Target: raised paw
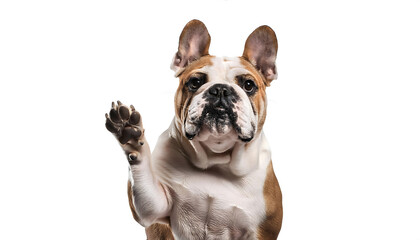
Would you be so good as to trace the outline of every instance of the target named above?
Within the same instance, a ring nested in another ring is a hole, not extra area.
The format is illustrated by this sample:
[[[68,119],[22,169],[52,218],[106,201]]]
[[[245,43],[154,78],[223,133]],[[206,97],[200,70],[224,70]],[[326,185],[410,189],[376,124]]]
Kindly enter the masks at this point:
[[[105,115],[106,117],[106,128],[117,137],[118,141],[122,144],[126,144],[131,140],[142,145],[140,139],[144,132],[142,125],[141,118],[140,114],[135,109],[132,105],[128,107],[124,105],[119,101],[117,101],[117,105],[112,101],[112,107],[109,113]]]

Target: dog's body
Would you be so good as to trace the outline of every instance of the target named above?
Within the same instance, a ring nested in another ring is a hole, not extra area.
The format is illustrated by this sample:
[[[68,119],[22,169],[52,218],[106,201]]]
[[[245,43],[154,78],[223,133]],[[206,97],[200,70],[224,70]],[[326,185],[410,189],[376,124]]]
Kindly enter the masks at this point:
[[[107,128],[116,135],[128,157],[130,165],[130,177],[128,189],[130,204],[134,218],[146,228],[148,239],[276,239],[281,227],[282,217],[282,199],[280,189],[272,167],[270,148],[262,130],[266,113],[266,100],[265,89],[276,76],[275,61],[277,49],[277,42],[274,32],[267,26],[260,27],[251,34],[246,43],[243,58],[221,58],[208,55],[210,37],[204,25],[196,19],[187,24],[181,35],[179,47],[172,66],[181,82],[175,97],[175,105],[176,115],[169,128],[161,135],[152,155],[144,135],[140,115],[132,106],[130,110],[122,104],[114,105],[107,120]]]

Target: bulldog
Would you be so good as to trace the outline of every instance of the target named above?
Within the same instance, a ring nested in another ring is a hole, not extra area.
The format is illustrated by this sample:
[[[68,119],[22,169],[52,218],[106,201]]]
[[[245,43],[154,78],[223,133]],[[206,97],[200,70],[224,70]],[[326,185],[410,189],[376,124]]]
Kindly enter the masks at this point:
[[[162,133],[152,154],[145,136],[141,116],[132,105],[128,107],[117,101],[106,116],[106,127],[118,140],[127,157],[129,165],[128,198],[134,219],[145,227],[148,239],[180,239],[184,240],[219,239],[277,239],[282,223],[282,194],[272,166],[270,147],[263,132],[267,106],[266,89],[277,76],[275,63],[277,51],[277,40],[274,32],[269,26],[261,26],[251,33],[246,42],[242,57],[227,58],[209,55],[210,36],[205,25],[197,20],[192,20],[184,28],[179,39],[179,46],[171,66],[180,82],[175,97],[175,117],[167,130]]]

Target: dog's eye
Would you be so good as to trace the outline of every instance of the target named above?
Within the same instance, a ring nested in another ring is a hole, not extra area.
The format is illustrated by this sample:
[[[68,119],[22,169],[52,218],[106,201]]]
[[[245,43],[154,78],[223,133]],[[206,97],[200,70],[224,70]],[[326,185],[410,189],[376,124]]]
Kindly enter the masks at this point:
[[[255,79],[249,74],[243,74],[245,75],[240,75],[236,76],[236,80],[238,85],[243,89],[248,96],[252,96],[258,91],[258,87],[255,82]]]
[[[249,93],[253,92],[253,91],[255,87],[255,83],[251,80],[246,80],[243,85],[243,90],[244,88],[245,92]]]
[[[196,91],[205,83],[206,79],[206,75],[204,74],[196,74],[198,75],[191,76],[188,81],[186,85],[190,91],[194,92]]]
[[[190,86],[189,84],[190,89],[195,90],[199,88],[202,84],[202,80],[196,77],[191,77],[189,81],[190,81]]]

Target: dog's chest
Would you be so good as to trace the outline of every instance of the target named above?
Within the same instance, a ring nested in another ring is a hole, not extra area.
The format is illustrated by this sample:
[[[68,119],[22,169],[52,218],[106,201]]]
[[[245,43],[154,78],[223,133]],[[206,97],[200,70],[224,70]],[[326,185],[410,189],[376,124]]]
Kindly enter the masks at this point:
[[[265,204],[263,194],[264,176],[265,171],[257,171],[248,176],[240,178],[227,178],[221,175],[197,171],[185,173],[184,177],[179,179],[173,179],[172,190],[173,209],[171,215],[171,225],[176,235],[181,239],[256,239],[256,234],[258,227],[265,215]]]

